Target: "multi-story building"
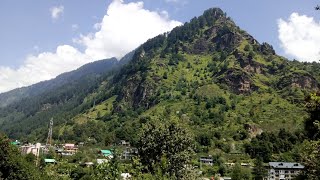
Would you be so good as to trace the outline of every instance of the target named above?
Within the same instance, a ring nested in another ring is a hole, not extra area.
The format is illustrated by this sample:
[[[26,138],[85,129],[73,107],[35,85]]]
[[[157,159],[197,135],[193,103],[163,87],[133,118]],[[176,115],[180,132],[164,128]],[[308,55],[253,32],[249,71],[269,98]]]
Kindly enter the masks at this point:
[[[65,144],[64,143],[62,155],[74,155],[78,150],[78,148],[74,145],[76,144],[72,144],[69,143]]]
[[[304,166],[299,163],[285,162],[269,162],[268,167],[268,177],[264,179],[267,180],[293,180],[304,168]]]
[[[23,154],[27,154],[31,153],[35,155],[37,157],[39,156],[41,149],[45,148],[43,146],[42,147],[40,143],[36,143],[38,144],[33,145],[35,144],[31,144],[20,146],[21,153]]]

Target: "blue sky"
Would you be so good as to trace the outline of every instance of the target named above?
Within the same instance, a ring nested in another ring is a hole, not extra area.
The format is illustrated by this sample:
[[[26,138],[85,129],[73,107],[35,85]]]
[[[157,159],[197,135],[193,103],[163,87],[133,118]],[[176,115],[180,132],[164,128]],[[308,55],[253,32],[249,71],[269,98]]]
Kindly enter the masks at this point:
[[[229,0],[144,0],[137,1],[133,0],[116,0],[118,4],[110,0],[92,0],[88,1],[68,0],[45,1],[41,0],[26,1],[10,0],[2,0],[0,4],[0,21],[1,27],[0,40],[0,93],[14,88],[29,85],[44,80],[50,79],[63,72],[72,70],[83,64],[99,59],[115,56],[120,57],[135,46],[158,33],[169,30],[176,26],[188,21],[195,16],[201,15],[203,11],[211,7],[219,7],[223,10],[243,29],[250,33],[260,42],[267,42],[274,46],[278,53],[289,58],[297,58],[301,60],[309,61],[313,57],[307,55],[314,53],[314,58],[318,58],[317,54],[318,50],[316,40],[320,40],[320,24],[320,12],[313,10],[319,0],[270,0],[266,1],[248,0],[235,1]],[[142,29],[136,29],[117,24],[116,18],[132,18],[137,12],[141,12],[133,21]],[[159,25],[156,30],[152,28],[152,23],[145,23],[144,16],[149,16],[154,22],[154,26]],[[116,16],[106,17],[108,7]],[[57,67],[63,65],[65,60],[68,65],[61,69]],[[312,48],[302,48],[298,45],[303,43],[305,47],[312,46]],[[146,33],[138,34],[145,29]],[[125,30],[118,31],[122,26]],[[308,24],[301,23],[302,19]],[[26,78],[17,78],[24,75]],[[73,61],[67,61],[73,57]],[[113,29],[109,26],[118,27]]]

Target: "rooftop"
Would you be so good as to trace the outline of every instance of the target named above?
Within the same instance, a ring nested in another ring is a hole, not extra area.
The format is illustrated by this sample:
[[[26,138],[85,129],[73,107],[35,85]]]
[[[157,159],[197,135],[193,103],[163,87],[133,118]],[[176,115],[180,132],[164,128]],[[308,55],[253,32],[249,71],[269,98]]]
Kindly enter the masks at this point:
[[[13,145],[19,145],[21,143],[19,142],[15,141],[10,143]]]
[[[67,143],[63,146],[74,147],[75,145],[76,144]]]
[[[285,168],[290,169],[302,169],[305,167],[299,163],[293,162],[269,162],[269,166],[273,167],[274,168],[279,168],[283,169],[283,168],[287,169]]]
[[[109,150],[101,150],[101,152],[104,156],[108,156],[112,154],[113,153]]]
[[[45,163],[55,163],[56,162],[55,159],[44,159]]]

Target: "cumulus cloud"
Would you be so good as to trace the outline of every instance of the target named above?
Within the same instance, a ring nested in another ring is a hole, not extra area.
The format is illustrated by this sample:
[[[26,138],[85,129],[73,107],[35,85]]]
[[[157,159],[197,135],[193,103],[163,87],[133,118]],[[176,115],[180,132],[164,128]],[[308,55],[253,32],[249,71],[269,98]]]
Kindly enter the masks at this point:
[[[120,58],[137,47],[148,39],[160,34],[171,30],[175,27],[182,24],[177,21],[170,20],[168,14],[164,13],[155,12],[144,9],[143,2],[125,3],[121,0],[114,0],[107,9],[106,13],[101,22],[95,24],[92,33],[75,38],[75,41],[85,47],[83,52],[71,45],[61,45],[57,47],[55,52],[44,52],[34,55],[27,56],[23,65],[16,69],[0,66],[0,92],[4,92],[16,88],[26,86],[45,80],[51,79],[64,72],[73,70],[87,63],[101,59],[115,57]]]
[[[13,69],[6,67],[0,67],[0,92],[2,92],[19,87],[33,84],[43,80],[47,80],[52,78],[64,72],[69,71],[84,64],[88,62],[88,57],[80,52],[72,46],[67,45],[58,46],[55,53],[48,52],[44,52],[39,54],[35,56],[31,55],[26,58],[24,65],[23,65],[17,69]]]
[[[63,14],[64,10],[64,6],[58,6],[50,8],[51,15],[52,19],[56,20],[57,19]]]
[[[119,0],[115,0],[108,8],[107,13],[100,24],[95,24],[94,28],[99,29],[96,33],[83,36],[78,40],[79,43],[87,47],[85,53],[94,59],[101,59],[107,57],[115,57],[120,58],[144,42],[149,38],[153,37],[161,33],[168,31],[181,24],[180,22],[174,21],[168,19],[168,14],[159,13],[150,11],[143,8],[143,2],[139,2],[126,4]]]
[[[292,13],[288,20],[278,19],[278,29],[279,37],[281,44],[282,48],[284,49],[285,53],[295,58],[300,61],[304,61],[311,62],[320,60],[320,22],[315,21],[314,18],[304,15],[300,15],[297,13]]]

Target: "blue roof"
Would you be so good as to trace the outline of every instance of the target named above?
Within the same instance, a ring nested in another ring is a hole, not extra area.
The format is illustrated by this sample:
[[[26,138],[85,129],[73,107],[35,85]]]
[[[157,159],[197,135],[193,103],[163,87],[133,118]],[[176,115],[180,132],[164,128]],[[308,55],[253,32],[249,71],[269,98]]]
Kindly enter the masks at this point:
[[[104,156],[108,156],[112,154],[113,153],[109,150],[101,150],[101,152]]]
[[[269,162],[269,166],[274,167],[272,168],[287,169],[302,169],[305,167],[299,163],[293,162]]]

